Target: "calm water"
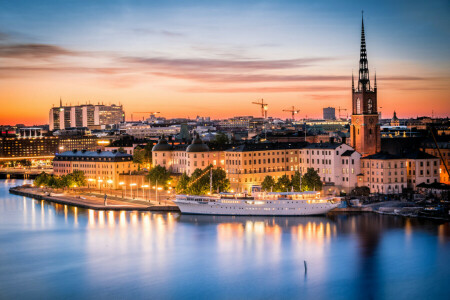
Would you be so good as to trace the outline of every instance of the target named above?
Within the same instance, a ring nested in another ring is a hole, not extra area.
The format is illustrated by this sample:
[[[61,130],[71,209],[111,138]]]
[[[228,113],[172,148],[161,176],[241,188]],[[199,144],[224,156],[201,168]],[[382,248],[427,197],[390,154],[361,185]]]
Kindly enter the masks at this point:
[[[302,217],[276,218],[181,216],[177,214],[163,214],[132,212],[100,212],[44,202],[9,194],[7,189],[23,181],[0,180],[0,299],[40,298],[45,299],[63,298],[70,299],[86,298],[211,299],[438,299],[443,299],[450,295],[450,225],[420,220],[370,214],[332,217]],[[303,260],[307,261],[308,272],[305,276]]]

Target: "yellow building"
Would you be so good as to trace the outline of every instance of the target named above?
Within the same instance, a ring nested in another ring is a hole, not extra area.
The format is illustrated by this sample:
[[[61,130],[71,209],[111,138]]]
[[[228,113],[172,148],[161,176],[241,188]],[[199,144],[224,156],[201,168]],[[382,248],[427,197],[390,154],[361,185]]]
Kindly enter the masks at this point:
[[[85,175],[87,180],[88,186],[99,188],[113,188],[115,189],[120,187],[119,180],[119,174],[128,174],[136,170],[138,166],[133,163],[132,155],[121,153],[117,151],[89,151],[83,150],[79,151],[75,150],[64,152],[55,156],[53,163],[54,173],[56,176],[66,175],[76,170],[82,171]]]

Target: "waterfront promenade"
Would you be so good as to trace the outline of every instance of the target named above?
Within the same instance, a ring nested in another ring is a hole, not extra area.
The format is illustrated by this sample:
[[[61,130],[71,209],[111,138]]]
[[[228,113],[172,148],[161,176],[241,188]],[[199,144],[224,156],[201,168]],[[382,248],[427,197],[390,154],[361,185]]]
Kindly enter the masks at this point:
[[[28,186],[18,186],[10,189],[10,193],[40,200],[50,201],[51,202],[98,210],[113,210],[144,211],[159,211],[163,212],[167,211],[178,212],[179,210],[177,206],[170,201],[148,201],[136,199],[131,199],[121,198],[115,195],[107,195],[107,200],[105,206],[105,200],[103,195],[91,193],[69,192],[71,191],[57,192],[48,189],[44,189]]]

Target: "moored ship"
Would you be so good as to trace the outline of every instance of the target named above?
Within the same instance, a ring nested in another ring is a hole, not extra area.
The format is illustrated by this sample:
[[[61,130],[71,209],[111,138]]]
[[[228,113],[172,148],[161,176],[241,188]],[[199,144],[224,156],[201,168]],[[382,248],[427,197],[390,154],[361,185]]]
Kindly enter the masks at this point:
[[[325,214],[338,206],[340,202],[338,197],[321,197],[319,192],[257,192],[250,196],[245,194],[235,193],[224,193],[208,196],[184,195],[177,195],[175,202],[182,213],[191,214],[220,215],[241,215],[264,216],[289,216],[318,215]]]

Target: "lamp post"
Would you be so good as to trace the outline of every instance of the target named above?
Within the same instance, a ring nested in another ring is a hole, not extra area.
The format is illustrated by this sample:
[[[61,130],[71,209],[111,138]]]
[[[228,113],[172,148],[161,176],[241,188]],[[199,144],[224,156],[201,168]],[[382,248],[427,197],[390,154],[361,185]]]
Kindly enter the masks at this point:
[[[110,186],[110,193],[112,196],[112,188],[113,180],[108,180],[107,182]]]
[[[144,188],[148,188],[150,186],[148,185],[142,185],[141,187],[142,187],[143,197],[144,201],[145,199],[146,201],[145,192]]]
[[[124,189],[123,191],[124,182],[119,182],[119,186],[121,186],[122,194],[122,200],[124,197]],[[125,187],[126,189],[126,184]]]
[[[89,178],[88,181],[88,187],[90,191],[92,190],[91,185],[92,182],[95,182],[95,179]]]
[[[100,195],[101,193],[101,189],[103,180],[101,179],[98,180],[98,181],[100,189]]]
[[[133,186],[136,186],[136,183],[132,183],[130,184],[131,192],[131,198],[134,199],[133,196],[133,192],[132,194],[133,190]]]

